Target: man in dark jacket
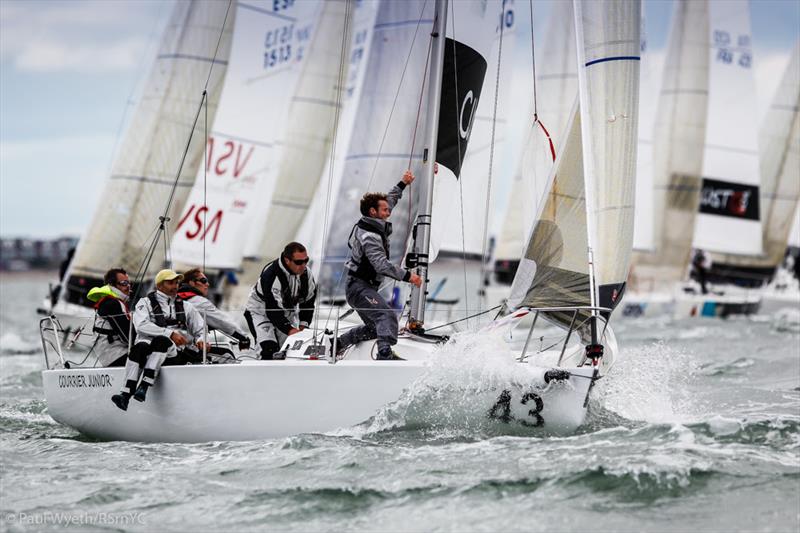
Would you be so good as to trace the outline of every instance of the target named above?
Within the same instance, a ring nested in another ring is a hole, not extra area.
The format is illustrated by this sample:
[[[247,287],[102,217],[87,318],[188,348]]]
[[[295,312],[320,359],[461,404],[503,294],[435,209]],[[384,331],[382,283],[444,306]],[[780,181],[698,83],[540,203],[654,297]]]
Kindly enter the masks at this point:
[[[416,179],[410,171],[406,171],[401,181],[386,194],[368,193],[363,196],[360,203],[361,218],[354,227],[348,242],[350,253],[345,265],[347,270],[346,301],[360,316],[365,325],[351,329],[337,340],[338,352],[358,342],[377,338],[378,351],[377,359],[382,360],[398,359],[391,347],[397,343],[398,319],[395,311],[377,291],[385,277],[421,286],[421,279],[418,275],[392,264],[389,260],[389,238],[393,227],[388,220],[392,209],[402,197],[403,190]]]
[[[131,288],[129,278],[125,270],[120,268],[111,268],[104,276],[105,286],[92,288],[87,295],[87,299],[95,303],[96,312],[93,327],[93,331],[98,335],[93,348],[97,358],[98,366],[124,366],[127,358],[129,341],[129,336],[132,330],[130,323],[130,313],[128,301]]]
[[[262,271],[248,298],[244,315],[251,333],[261,349],[261,360],[271,360],[287,337],[309,326],[313,317],[316,294],[316,283],[307,266],[309,260],[306,249],[302,244],[295,242],[288,243],[279,258],[267,264]]]

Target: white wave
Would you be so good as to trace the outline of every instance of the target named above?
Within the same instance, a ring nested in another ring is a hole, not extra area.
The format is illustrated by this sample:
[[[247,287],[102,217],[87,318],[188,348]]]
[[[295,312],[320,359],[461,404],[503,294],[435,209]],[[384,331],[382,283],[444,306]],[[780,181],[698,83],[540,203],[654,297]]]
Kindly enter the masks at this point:
[[[599,382],[594,402],[607,410],[627,419],[656,423],[684,423],[694,420],[703,410],[692,396],[687,385],[692,381],[697,373],[697,367],[690,355],[678,349],[669,346],[662,342],[657,342],[649,345],[625,350],[624,356],[619,359],[607,377]]]
[[[7,354],[28,354],[35,353],[39,350],[40,346],[38,343],[26,340],[22,338],[17,334],[13,332],[5,332],[0,338],[0,353]]]

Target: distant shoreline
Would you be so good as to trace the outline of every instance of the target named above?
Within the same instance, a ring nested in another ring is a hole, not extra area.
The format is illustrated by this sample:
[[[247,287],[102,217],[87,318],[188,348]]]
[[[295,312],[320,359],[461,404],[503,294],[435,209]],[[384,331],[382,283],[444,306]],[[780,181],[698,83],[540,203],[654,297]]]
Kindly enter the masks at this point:
[[[58,274],[58,270],[27,270],[25,271],[0,271],[0,280],[4,281],[27,280],[35,280],[52,281],[53,283],[57,283]]]

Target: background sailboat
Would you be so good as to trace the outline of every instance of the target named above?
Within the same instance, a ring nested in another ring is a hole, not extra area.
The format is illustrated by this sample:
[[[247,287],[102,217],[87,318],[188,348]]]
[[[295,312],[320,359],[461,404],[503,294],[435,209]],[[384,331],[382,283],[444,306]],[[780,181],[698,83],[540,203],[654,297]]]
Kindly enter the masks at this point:
[[[228,2],[178,2],[175,7],[161,42],[157,57],[148,77],[91,223],[81,239],[65,280],[57,309],[63,320],[71,315],[91,316],[90,312],[68,307],[90,305],[84,296],[90,287],[102,285],[102,275],[111,267],[123,267],[133,275],[143,269],[142,258],[157,225],[172,187],[178,180],[167,216],[177,221],[202,160],[204,144],[203,121],[194,122],[203,97],[203,87],[207,84],[206,110],[210,121],[214,117],[226,71],[235,16],[228,12]],[[164,266],[165,250],[160,246],[154,253],[148,268],[141,272],[148,279]],[[181,167],[181,155],[185,150],[185,161]]]
[[[238,269],[243,258],[264,233],[263,220],[278,178],[287,129],[294,119],[289,115],[291,101],[296,92],[304,65],[312,55],[312,43],[318,39],[317,31],[323,15],[340,30],[343,25],[333,10],[343,10],[344,2],[319,3],[295,2],[276,14],[271,1],[236,3],[237,18],[230,61],[217,115],[208,142],[206,166],[199,169],[188,202],[179,219],[172,245],[173,260],[184,265]]]

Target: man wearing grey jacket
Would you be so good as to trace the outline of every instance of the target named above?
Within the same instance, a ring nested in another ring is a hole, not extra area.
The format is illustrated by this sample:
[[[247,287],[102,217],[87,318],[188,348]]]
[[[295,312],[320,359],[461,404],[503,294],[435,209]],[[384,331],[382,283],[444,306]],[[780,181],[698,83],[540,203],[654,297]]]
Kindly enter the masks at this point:
[[[390,360],[397,359],[391,347],[397,343],[398,321],[397,314],[377,291],[385,277],[421,286],[421,277],[389,262],[389,238],[393,227],[388,220],[392,209],[401,198],[404,190],[415,178],[410,171],[406,171],[401,181],[386,194],[378,193],[366,193],[360,201],[361,218],[353,228],[348,243],[350,253],[345,265],[347,270],[346,301],[359,315],[365,325],[351,329],[337,340],[339,352],[353,344],[377,338],[378,360]]]

